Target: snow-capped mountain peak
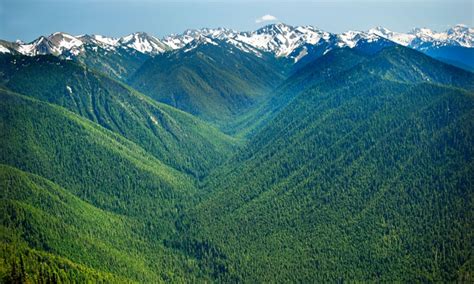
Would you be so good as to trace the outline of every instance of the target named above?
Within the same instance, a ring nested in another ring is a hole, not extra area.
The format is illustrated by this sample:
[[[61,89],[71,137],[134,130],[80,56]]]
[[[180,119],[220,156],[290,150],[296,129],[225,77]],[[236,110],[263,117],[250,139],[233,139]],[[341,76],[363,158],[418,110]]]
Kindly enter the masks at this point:
[[[163,39],[163,43],[170,47],[173,50],[182,48],[189,43],[194,40],[195,37],[188,32],[188,33],[184,33],[180,35],[170,34],[172,35],[167,36]]]
[[[424,41],[444,41],[448,39],[448,34],[445,32],[436,32],[430,29],[426,28],[415,28],[409,33],[414,35],[418,38]]]
[[[447,30],[447,34],[448,38],[452,40],[457,42],[460,45],[464,47],[474,47],[474,29],[467,26],[465,25],[459,24]]]
[[[330,34],[322,31],[310,26],[299,26],[295,27],[281,23],[271,24],[263,27],[253,32],[246,32],[240,33],[234,38],[237,40],[245,43],[261,50],[273,53],[278,57],[290,55],[294,50],[305,44],[316,44],[322,39],[329,39]]]
[[[214,39],[225,40],[236,37],[234,36],[239,33],[234,30],[223,28],[213,28],[215,29],[207,28],[201,29],[189,29],[178,35],[174,34],[167,36],[163,39],[163,43],[167,45],[170,49],[177,49],[184,48],[188,44],[198,38],[202,36]]]
[[[394,32],[386,28],[382,27],[379,26],[368,30],[367,33],[372,34],[374,34],[392,41],[398,44],[406,46],[417,36],[410,34],[406,34],[402,33]]]
[[[264,26],[254,31],[242,32],[224,28],[207,28],[186,30],[181,34],[173,34],[160,39],[143,32],[138,32],[119,38],[108,37],[100,35],[89,35],[73,36],[69,34],[60,32],[52,34],[46,37],[42,36],[30,43],[16,42],[1,42],[0,53],[15,52],[31,56],[46,54],[63,55],[67,58],[76,56],[88,50],[97,51],[101,48],[105,53],[122,51],[129,52],[139,52],[144,54],[155,55],[171,50],[183,49],[190,50],[201,44],[217,44],[216,41],[225,42],[243,51],[252,53],[260,57],[265,51],[277,57],[284,57],[292,59],[297,62],[309,54],[324,54],[332,49],[345,47],[354,48],[370,48],[387,46],[392,42],[422,51],[445,46],[457,46],[469,48],[474,48],[474,29],[464,25],[456,25],[444,32],[439,32],[426,28],[417,28],[407,33],[394,32],[384,27],[379,26],[366,31],[349,31],[339,34],[333,34],[311,26],[293,26],[282,23],[277,23]]]
[[[102,45],[111,46],[117,46],[120,40],[120,39],[110,37],[106,37],[101,35],[93,35],[92,37],[95,41],[104,44]]]
[[[338,46],[341,47],[347,46],[351,48],[355,47],[355,44],[356,46],[358,40],[364,36],[363,33],[364,32],[356,31],[346,31],[346,32],[339,34],[338,37],[341,40],[338,42]]]
[[[104,50],[106,51],[113,52],[120,46],[120,42],[119,44],[120,39],[119,38],[107,37],[100,35],[89,35],[85,34],[87,35],[81,35],[76,37],[79,39],[86,45],[92,48],[92,50],[97,51],[99,47]]]
[[[293,29],[293,27],[283,23],[276,23],[274,24],[270,24],[263,27],[262,27],[254,32],[257,34],[265,34],[272,35],[285,34],[289,32]]]
[[[434,46],[460,46],[469,48],[474,47],[474,29],[468,27],[464,25],[456,25],[444,32],[437,32],[428,28],[415,28],[407,33],[402,33],[394,32],[382,27],[377,27],[369,30],[368,33],[375,34],[388,39],[401,45],[411,47],[417,49],[425,49]]]
[[[472,28],[470,28],[466,25],[462,24],[458,24],[454,26],[447,30],[448,35],[452,35],[462,33],[473,33],[474,31],[474,29]]]
[[[202,29],[203,34],[211,37],[212,38],[221,39],[219,40],[224,40],[229,38],[233,38],[238,32],[234,30],[230,29],[223,28],[209,29],[205,28],[207,29]]]
[[[141,32],[134,33],[120,38],[107,37],[100,35],[87,35],[73,36],[69,34],[61,32],[56,32],[46,37],[42,36],[29,43],[17,42],[11,44],[14,50],[22,54],[30,56],[43,55],[43,54],[64,55],[68,57],[73,56],[77,56],[85,51],[85,46],[91,47],[95,52],[100,48],[109,51],[114,51],[120,48],[147,54],[155,54],[162,53],[171,48],[158,39],[145,33]]]
[[[197,36],[193,39],[193,40],[184,46],[184,48],[183,48],[185,53],[190,51],[200,46],[205,45],[212,45],[216,46],[219,45],[216,41],[209,37],[201,34]]]
[[[26,44],[21,43],[17,43],[18,46],[17,51],[23,54],[32,56],[44,54],[48,54],[59,55],[65,51],[68,51],[74,54],[78,54],[80,52],[83,42],[73,36],[66,33],[61,32],[57,32],[47,36],[49,37],[42,36],[30,43]]]
[[[393,32],[389,30],[384,27],[380,26],[378,26],[369,30],[368,33],[371,33],[376,34],[380,36],[386,36],[392,34]]]
[[[124,37],[120,38],[118,42],[121,46],[133,49],[138,51],[144,53],[154,54],[161,53],[169,49],[168,46],[156,38],[143,32],[137,32],[132,34],[131,34]]]
[[[0,54],[3,53],[12,53],[10,49],[0,44]]]

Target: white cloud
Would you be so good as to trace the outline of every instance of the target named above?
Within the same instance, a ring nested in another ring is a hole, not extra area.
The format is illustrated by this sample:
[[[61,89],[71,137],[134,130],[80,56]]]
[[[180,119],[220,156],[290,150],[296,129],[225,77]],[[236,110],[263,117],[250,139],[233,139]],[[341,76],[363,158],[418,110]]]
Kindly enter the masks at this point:
[[[267,14],[261,17],[256,19],[255,21],[256,23],[260,23],[268,21],[273,21],[277,20],[277,17],[276,17],[272,15]]]

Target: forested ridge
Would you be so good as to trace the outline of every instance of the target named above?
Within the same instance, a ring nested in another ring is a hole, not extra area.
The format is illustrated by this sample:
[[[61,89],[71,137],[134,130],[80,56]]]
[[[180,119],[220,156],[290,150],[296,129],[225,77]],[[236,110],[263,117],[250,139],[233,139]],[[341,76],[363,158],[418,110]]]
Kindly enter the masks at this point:
[[[152,98],[188,112],[216,125],[225,130],[232,124],[233,120],[238,119],[243,113],[259,104],[273,88],[283,81],[286,72],[285,63],[274,58],[269,54],[264,54],[260,57],[243,51],[226,42],[219,42],[219,47],[211,44],[200,45],[190,50],[180,50],[159,55],[143,64],[129,80],[130,85]]]
[[[225,135],[188,114],[168,106],[151,100],[127,86],[85,67],[50,56],[32,57],[20,56],[16,57],[4,56],[2,60],[1,79],[5,81],[5,86],[11,90],[34,98],[61,106],[99,125],[120,135],[137,144],[165,163],[179,170],[197,177],[204,175],[216,164],[220,162],[235,142],[232,138]]]
[[[104,69],[47,56],[0,55],[0,187],[2,219],[0,230],[0,279],[7,283],[96,282],[116,283],[199,282],[470,282],[474,281],[473,229],[474,209],[474,73],[453,67],[410,49],[398,46],[388,47],[370,54],[350,49],[334,50],[295,69],[265,54],[257,58],[220,42],[221,46],[207,45],[188,53],[176,52],[165,53],[127,71],[128,82],[139,91],[102,73]]]

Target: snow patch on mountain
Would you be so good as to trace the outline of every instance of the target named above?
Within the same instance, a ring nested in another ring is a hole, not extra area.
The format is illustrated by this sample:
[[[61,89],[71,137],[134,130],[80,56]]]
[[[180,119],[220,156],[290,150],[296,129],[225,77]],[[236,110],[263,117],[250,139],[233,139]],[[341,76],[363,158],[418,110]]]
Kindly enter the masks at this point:
[[[409,45],[409,43],[417,36],[410,34],[406,34],[402,33],[394,32],[382,27],[375,27],[377,28],[373,28],[368,31],[369,34],[374,34],[379,36],[390,40],[398,44],[405,46]]]
[[[212,29],[206,28],[201,29],[191,29],[187,30],[180,35],[174,34],[164,37],[162,41],[165,44],[173,50],[182,48],[193,41],[203,36],[205,37],[217,39],[222,40],[233,39],[238,32],[230,29],[220,28]]]
[[[255,56],[261,57],[263,56],[260,50],[251,45],[245,43],[232,38],[230,38],[225,41],[230,44],[247,53],[251,53],[257,55]]]
[[[308,54],[308,52],[307,47],[303,47],[303,48],[294,59],[295,63],[299,61],[301,59]]]
[[[113,38],[109,37],[107,37],[100,35],[93,35],[92,37],[98,42],[103,44],[105,45],[112,46],[116,46],[119,42],[120,39]]]
[[[2,45],[0,45],[0,53],[11,53],[11,51],[7,48]]]
[[[185,53],[190,51],[200,46],[209,44],[211,45],[218,46],[219,44],[210,38],[205,36],[201,36],[197,38],[196,38],[184,47],[184,51]]]
[[[162,53],[168,49],[166,45],[158,39],[154,37],[142,32],[137,32],[139,33],[134,33],[124,37],[119,40],[120,45],[136,50],[142,53],[149,54],[153,54]]]

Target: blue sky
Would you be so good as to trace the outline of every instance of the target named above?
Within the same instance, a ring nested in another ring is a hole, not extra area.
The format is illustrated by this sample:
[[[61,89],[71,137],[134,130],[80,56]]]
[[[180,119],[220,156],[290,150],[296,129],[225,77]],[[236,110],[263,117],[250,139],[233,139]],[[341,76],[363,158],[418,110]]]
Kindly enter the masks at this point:
[[[101,34],[111,36],[120,36],[137,31],[144,31],[159,37],[172,33],[179,33],[188,28],[215,27],[226,27],[244,31],[256,29],[261,26],[276,21],[294,25],[312,25],[331,32],[340,32],[348,30],[364,30],[376,26],[383,26],[396,31],[407,31],[414,27],[426,27],[438,30],[444,30],[457,23],[463,23],[473,27],[473,0],[419,0],[405,1],[383,0],[379,1],[371,0],[278,1],[260,0],[253,1],[245,0],[230,1],[190,0],[173,1],[153,0],[98,0],[0,0],[0,38],[8,40],[21,39],[28,42],[41,35],[47,35],[57,31],[67,32],[73,34]],[[264,15],[273,16],[277,20],[269,21],[256,21]]]

